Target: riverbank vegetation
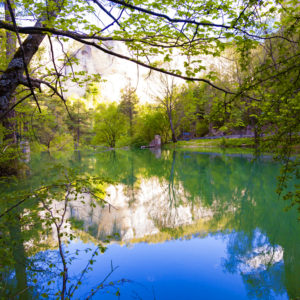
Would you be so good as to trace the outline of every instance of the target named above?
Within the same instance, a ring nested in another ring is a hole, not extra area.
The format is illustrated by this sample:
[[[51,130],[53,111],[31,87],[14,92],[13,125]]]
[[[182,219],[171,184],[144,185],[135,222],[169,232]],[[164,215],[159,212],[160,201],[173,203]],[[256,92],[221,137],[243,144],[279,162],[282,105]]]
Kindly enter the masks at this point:
[[[133,88],[129,87],[122,92],[122,101],[107,103],[101,99],[101,94],[98,89],[93,95],[99,104],[92,108],[87,108],[86,101],[90,94],[85,97],[72,99],[69,107],[72,115],[72,120],[63,104],[56,97],[43,99],[39,102],[43,113],[37,114],[28,104],[19,106],[16,110],[16,119],[19,123],[16,132],[19,139],[28,142],[32,151],[46,151],[50,152],[62,150],[82,149],[88,147],[92,148],[101,146],[112,148],[131,147],[138,148],[143,145],[148,145],[157,133],[161,136],[163,144],[173,143],[173,136],[180,146],[248,147],[253,148],[261,148],[270,152],[278,149],[266,147],[277,137],[277,125],[268,120],[264,125],[260,124],[253,125],[253,116],[249,117],[249,108],[243,110],[234,106],[226,112],[226,119],[223,112],[218,110],[223,101],[222,97],[209,97],[209,92],[199,85],[190,84],[179,86],[176,96],[176,104],[172,110],[173,135],[167,112],[160,101],[150,104],[141,104]],[[291,133],[290,140],[292,144],[286,145],[282,142],[277,141],[278,147],[287,146],[293,146],[292,153],[298,152],[299,138],[296,130]],[[261,119],[264,112],[261,112],[254,118]]]

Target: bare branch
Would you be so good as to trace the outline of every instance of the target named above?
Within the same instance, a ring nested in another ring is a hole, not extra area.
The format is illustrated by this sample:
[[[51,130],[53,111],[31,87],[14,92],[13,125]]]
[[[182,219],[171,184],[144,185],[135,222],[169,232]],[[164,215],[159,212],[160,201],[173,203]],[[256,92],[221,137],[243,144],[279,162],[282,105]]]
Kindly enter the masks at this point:
[[[108,11],[107,10],[99,1],[93,0],[92,1],[102,10],[112,19],[113,19],[113,23],[110,24],[109,27],[116,23],[117,23],[120,28],[122,28],[125,32],[125,29],[123,28],[122,27],[118,20],[119,19],[117,19]],[[104,31],[103,29],[102,31]]]

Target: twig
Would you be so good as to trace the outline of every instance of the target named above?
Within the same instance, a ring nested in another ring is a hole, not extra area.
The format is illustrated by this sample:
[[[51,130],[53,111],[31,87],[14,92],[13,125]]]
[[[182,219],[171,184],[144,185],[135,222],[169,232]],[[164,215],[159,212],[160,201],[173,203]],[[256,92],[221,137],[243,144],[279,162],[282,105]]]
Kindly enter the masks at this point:
[[[99,290],[103,288],[103,284],[110,276],[115,270],[119,268],[119,266],[118,266],[116,267],[115,267],[112,269],[111,270],[109,273],[102,281],[97,287],[86,299],[86,300],[91,299],[91,297],[95,295]]]
[[[81,275],[76,284],[72,289],[72,285],[71,287],[68,293],[68,294],[71,298],[73,294],[77,288],[87,270],[90,264],[90,260],[89,260],[86,266],[82,272],[81,271]],[[93,258],[96,254],[99,249],[99,247],[97,247],[93,253],[91,257],[92,260]]]

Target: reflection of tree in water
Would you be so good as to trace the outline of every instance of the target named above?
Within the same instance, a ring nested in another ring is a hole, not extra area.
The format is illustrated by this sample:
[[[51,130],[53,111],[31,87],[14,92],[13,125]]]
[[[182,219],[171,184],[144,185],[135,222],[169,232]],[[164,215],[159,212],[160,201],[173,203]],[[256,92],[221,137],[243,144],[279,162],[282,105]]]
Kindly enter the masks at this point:
[[[241,274],[250,296],[267,298],[274,293],[280,295],[286,289],[290,297],[294,298],[300,295],[300,240],[300,232],[296,211],[283,212],[286,203],[277,199],[275,194],[276,184],[274,178],[279,166],[263,160],[252,162],[247,158],[240,156],[235,157],[231,156],[202,154],[184,151],[163,151],[159,160],[150,151],[108,151],[89,156],[82,154],[80,159],[63,158],[65,166],[73,165],[94,175],[108,177],[119,183],[125,184],[127,196],[134,202],[138,194],[140,177],[145,180],[153,178],[158,179],[168,199],[166,207],[161,210],[162,214],[158,215],[156,222],[160,228],[175,225],[179,206],[189,207],[192,213],[198,208],[204,207],[214,212],[211,224],[216,224],[222,220],[226,222],[223,228],[233,230],[228,245],[228,255],[222,266],[228,271]],[[283,251],[283,261],[266,260],[263,267],[245,270],[245,261],[253,258],[262,247],[267,247],[268,251],[275,253],[280,247]],[[26,238],[24,218],[22,210],[18,213],[23,217],[13,230],[21,232],[20,245],[14,245],[17,254],[22,257],[22,246],[28,258],[28,249],[24,246],[30,238]],[[23,278],[27,283],[17,282],[17,276],[12,280],[7,280],[16,273],[12,270],[18,266],[14,265],[1,277],[14,286],[28,284],[28,274]],[[90,215],[89,226],[85,230],[101,240],[105,235],[101,228],[92,224]],[[47,172],[38,172],[38,180],[46,182],[57,174]],[[119,233],[121,226],[115,221],[113,225],[113,233]],[[30,228],[36,229],[36,238],[40,237],[33,221]],[[32,187],[38,186],[39,182],[30,181]],[[25,273],[20,266],[17,274]],[[41,161],[31,161],[38,167]],[[26,206],[27,211],[35,207]],[[6,228],[7,237],[10,229]]]
[[[104,251],[104,246],[99,244],[91,255],[86,267],[75,278],[71,277],[68,271],[75,257],[67,249],[68,242],[75,237],[68,231],[69,223],[66,219],[66,214],[69,202],[82,199],[80,193],[84,187],[86,194],[90,186],[93,191],[90,179],[84,178],[59,166],[53,171],[55,175],[47,185],[34,189],[35,183],[30,180],[18,181],[12,189],[14,183],[10,181],[8,190],[0,190],[0,198],[8,200],[0,203],[0,276],[0,295],[7,298],[20,299],[27,299],[51,297],[65,299],[70,299],[81,283],[82,277],[88,272],[96,254]],[[100,285],[89,293],[93,294],[104,289],[106,280],[116,268],[112,267],[110,272]],[[64,174],[65,180],[57,174],[59,170]],[[113,284],[111,289],[118,291],[117,285]],[[102,182],[94,178],[95,183]],[[48,250],[52,247],[57,250]]]
[[[40,240],[40,233],[42,226],[37,213],[38,203],[32,199],[27,199],[27,209],[17,203],[28,194],[23,192],[36,186],[36,182],[28,182],[21,177],[18,181],[11,180],[10,182],[1,181],[0,196],[0,285],[0,294],[6,299],[13,299],[17,298],[24,299],[31,299],[35,289],[30,283],[33,271],[28,270],[30,263],[28,256],[33,253],[39,248],[38,244]],[[12,206],[14,209],[9,210]]]
[[[171,167],[169,180],[168,185],[168,191],[170,208],[175,207],[175,209],[178,204],[177,202],[178,200],[176,196],[176,192],[174,180],[175,174],[176,153],[176,151],[173,151],[172,156],[172,163]]]
[[[93,236],[99,240],[103,241],[107,240],[107,237],[108,233],[100,226],[95,225],[97,224],[92,224],[93,227],[89,227],[89,233]],[[115,217],[113,224],[113,226],[111,232],[109,232],[109,235],[113,237],[112,240],[120,240],[121,232],[120,224],[118,224],[116,219]],[[91,232],[90,233],[90,228],[91,228],[95,229]]]
[[[285,278],[284,270],[284,266],[283,262],[272,265],[270,268],[259,272],[255,272],[244,274],[242,272],[242,278],[248,293],[249,298],[253,298],[272,299],[274,295],[278,296],[279,295],[283,295],[287,292],[284,286],[284,276]]]
[[[240,265],[248,256],[254,253],[260,247],[264,247],[269,255],[265,256],[264,267],[247,273],[241,273],[250,294],[268,298],[269,293],[282,294],[284,286],[291,298],[299,297],[300,293],[300,227],[297,221],[297,211],[284,212],[286,203],[279,199],[275,193],[276,187],[276,181],[273,176],[279,172],[279,166],[269,160],[266,162],[264,158],[253,161],[251,157],[212,155],[200,155],[196,153],[179,152],[179,156],[176,163],[176,179],[184,188],[185,199],[189,199],[192,206],[203,205],[213,209],[214,215],[211,224],[217,223],[221,220],[226,220],[225,228],[236,230],[229,243],[228,250],[229,256],[223,266],[230,272],[241,272]],[[173,163],[169,181],[170,203],[175,203],[173,179]],[[278,255],[279,249],[283,249],[283,262],[274,260],[274,254]],[[257,227],[263,234],[257,235]]]
[[[26,270],[27,264],[27,260],[24,243],[24,237],[22,236],[21,223],[21,216],[22,212],[19,214],[15,214],[14,221],[8,223],[9,239],[10,242],[9,245],[12,253],[13,265],[15,273],[13,285],[13,290],[8,289],[8,292],[15,291],[12,295],[8,295],[6,296],[14,297],[21,293],[21,298],[25,300],[30,299],[29,294],[30,296],[30,287],[28,286]]]
[[[228,244],[228,257],[223,263],[224,269],[232,273],[240,273],[250,295],[267,299],[274,293],[280,295],[287,291],[289,297],[294,298],[300,295],[300,250],[299,243],[300,229],[297,223],[297,216],[296,212],[284,213],[284,203],[279,202],[275,206],[273,201],[268,201],[261,190],[262,199],[256,197],[255,205],[241,205],[240,209],[236,210],[233,218],[230,222],[230,226],[236,230],[231,234]],[[246,265],[252,262],[252,267]]]
[[[125,151],[115,152],[115,158],[114,162],[107,160],[104,153],[98,156],[97,165],[102,165],[107,173],[118,181],[127,184],[130,189],[133,179],[132,174],[139,178],[150,179],[154,177],[159,178],[162,187],[168,198],[168,207],[163,208],[160,214],[154,218],[156,226],[163,229],[174,223],[175,227],[177,209],[180,205],[189,206],[192,214],[200,207],[211,209],[214,213],[210,224],[215,227],[220,222],[226,222],[223,228],[234,229],[228,248],[228,257],[224,266],[229,272],[242,272],[239,268],[242,262],[259,248],[265,246],[271,247],[269,251],[275,251],[278,244],[283,250],[284,268],[281,263],[266,262],[267,269],[256,270],[242,274],[250,294],[257,290],[257,296],[261,293],[267,297],[267,290],[272,288],[274,293],[281,293],[282,285],[286,288],[290,297],[300,296],[300,263],[299,259],[300,255],[300,232],[296,211],[283,212],[287,203],[279,199],[275,193],[276,187],[275,175],[279,173],[279,165],[274,163],[269,158],[262,158],[253,162],[251,156],[235,155],[209,154],[184,151],[163,151],[160,158],[156,159],[154,155],[147,151],[137,151],[133,154]],[[114,163],[118,163],[118,168],[114,167]],[[257,232],[262,232],[258,237]]]
[[[161,184],[162,191],[162,195],[166,195],[167,199],[167,205],[160,213],[160,215],[151,217],[153,220],[156,226],[162,230],[166,230],[169,228],[174,228],[178,225],[178,221],[180,218],[178,210],[179,206],[184,204],[189,205],[188,203],[184,203],[185,196],[184,195],[184,191],[182,187],[181,182],[177,180],[177,172],[176,161],[177,153],[174,149],[172,152],[171,166],[169,168],[169,176],[166,176],[167,184],[164,180]],[[155,201],[155,199],[152,200]]]
[[[234,246],[231,250],[233,259],[240,254],[241,257],[252,250],[252,242],[256,239],[255,234],[257,228],[267,236],[271,245],[280,245],[284,250],[284,271],[282,277],[275,277],[284,280],[284,285],[291,296],[299,295],[300,276],[293,276],[300,273],[299,261],[300,253],[299,241],[300,231],[297,221],[297,215],[295,211],[284,212],[286,203],[278,198],[275,193],[276,187],[275,175],[279,173],[279,165],[274,163],[269,158],[262,158],[253,162],[251,156],[237,155],[206,154],[194,152],[180,151],[175,152],[163,151],[160,159],[156,159],[146,152],[139,152],[135,153],[134,173],[146,179],[154,176],[161,179],[161,184],[167,191],[170,206],[165,209],[164,220],[157,216],[156,224],[163,228],[166,224],[165,218],[171,215],[171,208],[178,207],[184,198],[184,205],[190,205],[192,211],[198,207],[204,206],[214,211],[214,216],[211,221],[212,225],[226,219],[225,228],[236,230]],[[125,168],[125,172],[121,171],[118,176],[127,176],[129,167],[121,163],[121,168]],[[227,267],[237,273],[239,269],[234,269],[234,262],[228,262]],[[119,162],[126,161],[122,157],[130,154],[119,153]],[[164,185],[167,179],[168,184]]]
[[[136,201],[136,194],[139,190],[139,186],[137,181],[137,177],[135,175],[135,163],[134,159],[135,157],[133,153],[132,152],[129,158],[129,164],[130,168],[129,172],[128,177],[123,180],[122,182],[125,184],[124,193],[130,200],[129,202],[129,206]]]

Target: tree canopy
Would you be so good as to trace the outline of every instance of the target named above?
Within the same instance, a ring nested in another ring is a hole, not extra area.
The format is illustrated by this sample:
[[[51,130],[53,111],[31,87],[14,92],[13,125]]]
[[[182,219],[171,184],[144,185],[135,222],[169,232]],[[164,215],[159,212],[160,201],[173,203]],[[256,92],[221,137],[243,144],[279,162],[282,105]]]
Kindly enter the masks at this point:
[[[19,85],[24,85],[30,88],[30,94],[36,98],[34,89],[42,84],[46,85],[52,91],[63,97],[63,90],[59,88],[65,76],[57,66],[53,57],[53,67],[41,78],[36,74],[30,75],[27,69],[43,41],[48,35],[48,41],[52,52],[56,50],[51,46],[51,40],[56,39],[64,46],[64,42],[70,39],[96,48],[111,55],[134,62],[139,65],[185,79],[204,82],[230,95],[245,95],[251,98],[258,97],[251,90],[253,84],[270,81],[271,77],[261,78],[257,82],[249,84],[241,90],[219,84],[214,72],[202,72],[207,69],[200,55],[220,56],[226,48],[233,45],[244,60],[244,65],[251,50],[259,44],[277,41],[295,48],[298,44],[299,32],[299,7],[296,1],[245,1],[241,2],[223,1],[126,1],[119,0],[101,1],[97,0],[87,1],[51,0],[44,3],[37,1],[19,1],[14,13],[14,2],[7,0],[7,5],[12,21],[0,20],[0,29],[16,33],[20,44],[7,68],[2,71],[0,89],[2,114],[9,109],[10,99]],[[186,56],[185,70],[178,69],[166,70],[158,65],[155,58],[157,55],[165,61],[172,61],[176,55]],[[123,41],[131,51],[132,56],[124,56],[105,44],[108,41]],[[70,58],[65,52],[64,64],[71,64]],[[285,57],[286,61],[292,60],[295,54],[290,57]],[[281,65],[285,62],[276,62],[276,65]],[[280,75],[283,71],[279,72],[275,75]],[[268,65],[272,65],[271,60]]]

